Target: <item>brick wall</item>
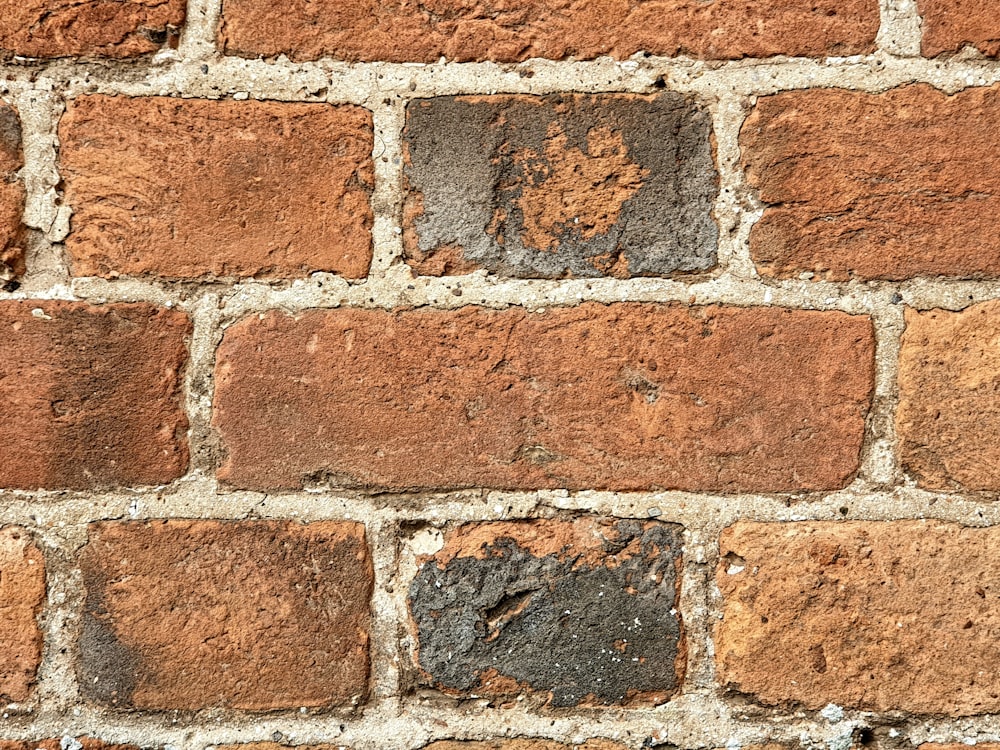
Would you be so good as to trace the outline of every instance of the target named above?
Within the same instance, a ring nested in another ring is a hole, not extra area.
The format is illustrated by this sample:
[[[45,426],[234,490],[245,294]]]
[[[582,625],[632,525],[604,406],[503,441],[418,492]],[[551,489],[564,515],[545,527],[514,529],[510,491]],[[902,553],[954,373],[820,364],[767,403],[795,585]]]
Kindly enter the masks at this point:
[[[484,3],[335,0],[0,0],[0,701],[0,750],[376,750],[737,750],[948,750],[1000,741],[1000,11],[985,0],[540,0]]]

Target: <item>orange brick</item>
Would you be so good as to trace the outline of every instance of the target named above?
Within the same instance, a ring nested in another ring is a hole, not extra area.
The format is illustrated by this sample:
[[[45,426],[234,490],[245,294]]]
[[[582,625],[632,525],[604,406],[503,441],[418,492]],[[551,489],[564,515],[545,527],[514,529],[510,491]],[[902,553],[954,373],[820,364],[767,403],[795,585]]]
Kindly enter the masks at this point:
[[[30,696],[42,655],[42,637],[37,620],[46,597],[46,578],[43,554],[23,529],[8,527],[0,530],[0,602],[0,696],[11,701],[24,701]]]
[[[25,191],[23,183],[18,177],[18,173],[23,166],[22,135],[18,114],[14,108],[0,101],[0,286],[24,272],[24,232],[22,218],[25,202]]]
[[[994,57],[1000,54],[1000,21],[995,4],[989,0],[917,0],[918,11],[922,18],[922,53],[927,56],[935,56],[943,53],[956,52],[967,46],[974,47],[984,54]]]

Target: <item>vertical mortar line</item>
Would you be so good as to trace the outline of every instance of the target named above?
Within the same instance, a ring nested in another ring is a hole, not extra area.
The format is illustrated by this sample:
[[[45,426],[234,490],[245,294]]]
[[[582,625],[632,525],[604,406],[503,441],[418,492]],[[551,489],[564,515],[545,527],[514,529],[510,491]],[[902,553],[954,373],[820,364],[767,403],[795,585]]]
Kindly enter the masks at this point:
[[[859,477],[877,486],[895,485],[901,478],[901,470],[898,464],[898,441],[895,428],[895,418],[898,401],[898,378],[901,338],[904,326],[903,306],[893,292],[887,292],[885,300],[876,305],[871,314],[875,332],[875,381],[871,411],[867,421]]]
[[[371,689],[369,704],[383,702],[400,698],[400,661],[399,632],[406,623],[400,623],[396,588],[399,584],[397,573],[399,559],[398,550],[398,538],[399,524],[395,514],[391,512],[373,513],[370,521],[366,525],[374,572],[374,584],[371,604],[372,616],[370,655],[371,676],[369,682]]]
[[[402,219],[403,186],[402,132],[405,120],[405,102],[390,93],[381,94],[376,92],[368,102],[373,114],[374,136],[373,152],[375,184],[371,199],[374,221],[372,230],[373,256],[369,276],[369,281],[385,279],[391,266],[403,255],[401,217]]]
[[[760,212],[751,210],[747,200],[748,192],[741,164],[739,134],[747,115],[747,104],[744,97],[736,93],[724,91],[719,93],[717,101],[712,108],[713,121],[720,183],[720,191],[713,210],[719,230],[719,269],[740,278],[757,279],[757,274],[749,253],[749,231],[759,217]]]
[[[917,57],[921,55],[922,20],[918,12],[916,0],[880,0],[880,27],[876,41],[876,48],[891,55],[901,57]]]
[[[679,608],[684,623],[687,651],[687,660],[685,676],[682,686],[682,693],[712,693],[715,687],[714,646],[712,639],[712,629],[716,618],[711,592],[713,564],[717,556],[717,534],[712,534],[712,529],[694,525],[685,525],[684,560]]]
[[[188,475],[202,475],[211,480],[215,477],[216,448],[211,428],[212,408],[214,392],[214,370],[216,349],[223,335],[221,323],[222,317],[219,295],[215,293],[206,293],[198,298],[187,310],[192,320],[193,326],[189,349],[189,357],[184,379],[185,407],[189,422],[189,435],[190,459]]]
[[[178,52],[183,60],[200,60],[213,57],[217,54],[216,43],[216,33],[221,17],[223,0],[188,0],[186,11],[186,17],[181,35]]]
[[[18,112],[21,124],[24,159],[22,174],[26,193],[23,222],[30,232],[26,257],[27,272],[22,280],[22,288],[29,292],[42,292],[54,286],[66,286],[69,281],[69,271],[60,244],[69,232],[69,209],[61,204],[61,197],[57,190],[60,180],[58,169],[58,123],[66,104],[56,93],[28,88],[16,93],[11,99]]]

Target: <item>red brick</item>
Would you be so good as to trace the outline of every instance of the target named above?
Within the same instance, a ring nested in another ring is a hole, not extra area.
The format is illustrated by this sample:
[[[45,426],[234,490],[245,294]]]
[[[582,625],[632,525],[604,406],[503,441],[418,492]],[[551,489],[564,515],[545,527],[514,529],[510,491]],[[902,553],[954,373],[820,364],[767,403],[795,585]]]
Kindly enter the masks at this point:
[[[1000,353],[996,350],[1000,335],[1000,302],[990,302],[970,307],[962,312],[906,310],[899,369],[900,400],[897,415],[897,430],[901,443],[901,462],[905,471],[916,477],[921,486],[932,489],[1000,490],[1000,446],[995,436],[1000,432],[1000,394],[996,391],[1000,377]]]
[[[607,0],[597,3],[574,3],[569,0],[534,0],[529,3],[480,5],[444,0],[421,5],[394,0],[299,0],[278,4],[262,0],[225,0],[219,38],[227,53],[251,56],[286,54],[295,61],[327,56],[354,61],[433,62],[442,56],[457,61],[486,60],[512,62],[535,57],[588,59],[604,55],[622,59],[640,51],[670,56],[683,54],[711,60],[746,57],[851,55],[872,51],[879,26],[879,10],[877,0],[760,0],[754,3],[726,0],[705,3],[694,0]]]
[[[995,572],[1000,561],[1000,529],[969,528],[938,521],[738,523],[722,533],[717,581],[724,598],[723,618],[715,630],[716,661],[720,682],[767,705],[792,704],[815,710],[831,703],[848,708],[957,716],[996,712],[1000,705],[993,666],[1000,659],[998,589]]]
[[[934,56],[948,52],[956,52],[967,46],[972,46],[984,54],[993,57],[1000,55],[1000,20],[995,3],[990,0],[917,0],[918,10],[923,19],[922,53],[927,56]]]
[[[729,492],[833,489],[848,483],[857,469],[873,375],[873,337],[870,319],[833,312],[643,304],[587,305],[533,314],[517,308],[497,312],[470,307],[454,311],[316,310],[294,317],[275,311],[244,320],[228,329],[218,352],[214,422],[228,454],[218,477],[240,487],[291,488],[318,481],[343,487],[405,489],[457,487],[615,489],[675,488]]]
[[[184,22],[186,3],[182,0],[95,0],[83,3],[72,0],[0,0],[0,52],[26,57],[47,58],[75,56],[126,58],[154,52],[168,43],[176,43],[180,25]]]
[[[54,738],[37,741],[9,740],[0,740],[0,750],[67,750],[64,744],[65,738]],[[88,737],[75,738],[84,750],[139,750],[138,746],[123,744],[111,744]]]
[[[10,701],[24,701],[30,696],[42,653],[42,638],[37,619],[46,597],[46,578],[43,554],[23,529],[8,527],[0,530],[0,635],[0,695]]]
[[[625,746],[618,743],[602,739],[595,739],[567,744],[549,740],[529,739],[508,739],[506,740],[468,741],[457,741],[447,740],[435,742],[426,746],[424,750],[625,750]]]
[[[21,128],[17,110],[0,100],[0,286],[24,272],[24,232],[22,217],[25,201],[25,191],[23,183],[18,178],[18,172],[24,166]]]
[[[768,208],[751,234],[751,252],[762,274],[784,278],[812,271],[820,278],[843,280],[852,278],[900,280],[916,276],[997,277],[1000,270],[1000,86],[968,89],[950,96],[923,84],[905,86],[880,94],[824,89],[789,92],[762,98],[743,127],[740,139],[747,176]]]
[[[306,525],[280,521],[154,521],[94,523],[81,558],[86,600],[80,643],[80,682],[86,697],[106,704],[139,709],[194,709],[217,706],[253,710],[344,705],[363,698],[367,693],[369,613],[373,574],[362,524],[321,522]]]
[[[177,278],[216,276],[302,277],[313,271],[331,271],[352,278],[365,277],[371,260],[372,114],[358,107],[275,102],[190,100],[161,97],[128,98],[96,95],[73,99],[60,124],[60,159],[68,201],[74,212],[67,246],[75,275],[152,275]]]
[[[82,489],[167,483],[183,474],[189,458],[185,435],[188,426],[181,395],[183,368],[187,359],[185,340],[191,325],[185,314],[140,303],[93,306],[82,303],[55,301],[0,301],[0,398],[5,416],[0,422],[0,487],[29,489],[40,488]]]

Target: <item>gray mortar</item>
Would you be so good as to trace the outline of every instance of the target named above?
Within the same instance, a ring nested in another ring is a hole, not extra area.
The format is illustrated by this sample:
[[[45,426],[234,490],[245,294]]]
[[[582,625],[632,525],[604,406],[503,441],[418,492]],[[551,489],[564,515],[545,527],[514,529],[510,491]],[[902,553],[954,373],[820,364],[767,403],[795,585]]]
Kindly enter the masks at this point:
[[[672,692],[678,683],[675,667],[680,629],[675,607],[675,563],[680,553],[680,527],[657,523],[644,531],[640,521],[617,522],[618,541],[603,545],[611,555],[638,538],[641,551],[615,568],[578,564],[578,557],[534,556],[510,538],[500,538],[484,549],[484,557],[462,557],[449,561],[442,570],[434,559],[424,564],[409,589],[410,609],[419,632],[420,665],[435,684],[451,690],[474,693],[482,675],[492,669],[537,691],[550,693],[552,707],[573,707],[588,699],[603,704],[624,703],[632,690],[644,693]]]
[[[170,485],[96,493],[0,491],[0,522],[30,528],[47,557],[48,603],[40,619],[45,635],[44,656],[33,698],[0,710],[0,734],[11,739],[90,735],[112,742],[192,750],[214,745],[274,740],[289,744],[329,743],[361,750],[414,750],[435,739],[522,736],[581,743],[589,737],[609,737],[632,747],[731,748],[772,741],[843,750],[862,727],[875,727],[876,749],[894,731],[894,743],[909,750],[924,742],[1000,742],[1000,715],[954,719],[846,711],[840,720],[786,708],[762,709],[718,690],[714,675],[712,630],[720,598],[714,581],[718,533],[735,521],[942,519],[975,526],[1000,526],[1000,504],[993,495],[923,492],[899,475],[894,431],[896,364],[903,305],[958,310],[980,301],[1000,299],[1000,283],[917,278],[907,282],[843,283],[760,279],[754,271],[746,239],[761,210],[740,172],[737,134],[756,97],[785,90],[829,86],[875,92],[918,80],[950,92],[1000,82],[1000,64],[967,52],[942,60],[919,59],[921,23],[913,0],[881,0],[882,23],[875,54],[848,58],[744,60],[720,63],[638,56],[626,61],[530,61],[517,65],[439,63],[426,65],[263,62],[219,57],[214,44],[220,0],[191,0],[179,47],[136,62],[20,61],[0,65],[0,98],[17,106],[24,135],[28,271],[17,292],[0,292],[0,299],[79,299],[93,302],[142,300],[186,310],[195,321],[187,379],[193,462],[188,475]],[[843,491],[821,495],[715,495],[682,493],[540,492],[473,492],[375,496],[323,490],[269,494],[222,491],[203,461],[215,448],[209,428],[214,351],[224,328],[241,317],[273,308],[430,306],[449,309],[471,304],[537,310],[584,300],[716,303],[838,310],[874,316],[878,338],[876,398],[859,478]],[[413,99],[465,94],[594,92],[655,93],[657,79],[711,111],[721,187],[713,210],[720,227],[718,269],[690,283],[662,278],[539,280],[503,279],[481,272],[458,277],[415,278],[401,256],[402,110]],[[353,284],[324,273],[293,282],[192,285],[149,279],[70,279],[61,243],[68,231],[70,208],[61,204],[56,125],[66,98],[86,93],[343,102],[365,105],[376,115],[374,261],[369,278]],[[366,523],[374,563],[372,699],[356,711],[251,713],[223,710],[188,713],[124,713],[83,702],[75,655],[85,597],[76,559],[91,520],[162,518],[348,519]],[[656,519],[684,526],[684,563],[679,606],[688,640],[686,677],[674,699],[652,709],[540,709],[521,700],[501,709],[473,699],[457,702],[432,691],[402,695],[416,652],[408,627],[407,592],[417,572],[416,555],[435,551],[425,537],[453,523],[528,518],[572,517],[583,514]],[[420,541],[406,529],[428,527]]]
[[[647,276],[706,270],[715,265],[718,232],[710,213],[719,185],[710,142],[711,124],[707,112],[687,96],[668,92],[651,99],[615,96],[568,97],[555,94],[534,101],[517,98],[491,102],[445,97],[410,102],[404,136],[408,158],[405,172],[412,191],[423,195],[424,213],[415,220],[420,250],[426,253],[446,244],[461,247],[466,260],[499,275],[535,278],[591,277],[604,275],[593,259],[625,257],[630,276]],[[524,215],[518,206],[527,177],[513,156],[515,151],[530,150],[540,166],[551,167],[544,155],[549,126],[557,122],[567,139],[567,148],[588,152],[588,133],[603,126],[621,135],[631,160],[646,172],[638,192],[623,203],[618,219],[608,231],[587,238],[581,226],[570,224],[557,230],[557,245],[547,250],[524,245]],[[489,227],[497,210],[507,218],[497,227]],[[570,111],[557,113],[556,107],[566,107]]]

